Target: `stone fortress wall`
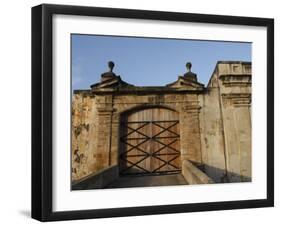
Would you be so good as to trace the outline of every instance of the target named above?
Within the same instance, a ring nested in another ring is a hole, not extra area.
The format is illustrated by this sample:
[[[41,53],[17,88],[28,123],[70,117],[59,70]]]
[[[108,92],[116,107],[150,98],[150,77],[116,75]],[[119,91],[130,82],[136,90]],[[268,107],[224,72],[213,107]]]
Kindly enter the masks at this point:
[[[181,160],[188,160],[209,176],[215,182],[230,182],[251,181],[251,62],[219,61],[216,66],[207,87],[197,81],[197,75],[190,71],[191,65],[187,64],[188,73],[178,77],[177,81],[162,87],[137,87],[123,81],[120,76],[115,75],[112,71],[112,64],[110,71],[102,74],[100,82],[91,86],[90,90],[74,90],[72,105],[72,181],[75,182],[113,166],[118,166],[119,156],[120,121],[123,115],[133,110],[151,108],[164,108],[171,109],[179,113],[180,129],[180,142]]]

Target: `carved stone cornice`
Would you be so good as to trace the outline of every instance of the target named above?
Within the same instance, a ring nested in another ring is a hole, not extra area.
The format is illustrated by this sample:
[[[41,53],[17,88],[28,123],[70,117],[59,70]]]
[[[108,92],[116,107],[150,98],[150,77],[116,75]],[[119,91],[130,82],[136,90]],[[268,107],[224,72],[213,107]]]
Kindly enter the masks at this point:
[[[199,112],[201,108],[198,104],[198,102],[190,102],[192,103],[182,106],[181,111],[187,113],[199,113]]]
[[[252,82],[251,81],[251,74],[223,74],[219,76],[219,78],[222,82],[223,85],[227,87],[231,87],[235,86],[244,87],[251,86]]]
[[[98,116],[99,115],[110,115],[117,110],[111,107],[97,107]]]
[[[251,106],[251,95],[250,93],[242,94],[238,93],[240,94],[230,93],[232,94],[223,94],[221,95],[224,106],[229,106],[233,105],[235,107],[247,107]]]

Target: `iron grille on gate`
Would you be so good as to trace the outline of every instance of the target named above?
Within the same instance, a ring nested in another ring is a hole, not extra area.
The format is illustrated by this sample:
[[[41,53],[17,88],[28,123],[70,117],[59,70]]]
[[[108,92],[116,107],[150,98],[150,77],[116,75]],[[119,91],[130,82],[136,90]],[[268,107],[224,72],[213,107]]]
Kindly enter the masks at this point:
[[[180,156],[179,145],[180,137],[178,130],[172,129],[177,127],[180,121],[176,120],[167,120],[165,121],[131,121],[121,123],[122,131],[125,131],[120,140],[122,146],[127,148],[121,152],[119,157],[121,166],[120,174],[124,175],[149,174],[153,175],[156,174],[169,174],[181,172]],[[143,163],[149,159],[154,160],[154,162],[158,162],[158,167],[145,167]],[[149,127],[153,130],[157,127],[158,132],[154,134],[147,134],[142,131],[142,129]],[[143,148],[142,146],[152,142],[156,143],[158,147],[149,147]],[[129,137],[133,134],[137,134],[137,137]],[[133,168],[138,170],[132,172]],[[165,148],[166,152],[162,153]]]

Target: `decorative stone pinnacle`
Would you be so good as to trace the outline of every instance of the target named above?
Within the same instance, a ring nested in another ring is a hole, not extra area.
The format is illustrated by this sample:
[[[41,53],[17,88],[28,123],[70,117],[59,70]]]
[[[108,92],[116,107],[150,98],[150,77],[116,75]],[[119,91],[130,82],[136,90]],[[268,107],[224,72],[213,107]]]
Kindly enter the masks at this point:
[[[192,64],[191,62],[187,62],[186,65],[187,71],[183,76],[187,79],[191,81],[197,82],[197,75],[191,71]]]
[[[191,72],[191,68],[192,66],[191,62],[187,62],[186,64],[187,72]]]
[[[110,61],[108,62],[109,72],[112,72],[115,65],[113,61]]]

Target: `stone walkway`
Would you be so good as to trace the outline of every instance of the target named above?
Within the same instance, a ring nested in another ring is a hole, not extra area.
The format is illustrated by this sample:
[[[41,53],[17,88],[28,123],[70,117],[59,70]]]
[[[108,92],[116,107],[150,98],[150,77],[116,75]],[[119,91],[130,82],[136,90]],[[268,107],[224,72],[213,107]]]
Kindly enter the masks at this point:
[[[180,185],[186,185],[187,183],[182,175],[183,174],[173,174],[171,175],[167,175],[147,176],[123,176],[118,179],[106,187],[107,188],[120,188],[137,187],[158,186]]]

